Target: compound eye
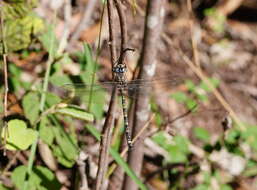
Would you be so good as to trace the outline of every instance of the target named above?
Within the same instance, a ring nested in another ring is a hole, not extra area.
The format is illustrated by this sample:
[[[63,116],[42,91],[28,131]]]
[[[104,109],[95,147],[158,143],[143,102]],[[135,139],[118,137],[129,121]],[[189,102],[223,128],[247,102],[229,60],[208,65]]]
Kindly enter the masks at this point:
[[[119,68],[118,67],[114,67],[113,70],[113,72],[118,73],[119,72]]]

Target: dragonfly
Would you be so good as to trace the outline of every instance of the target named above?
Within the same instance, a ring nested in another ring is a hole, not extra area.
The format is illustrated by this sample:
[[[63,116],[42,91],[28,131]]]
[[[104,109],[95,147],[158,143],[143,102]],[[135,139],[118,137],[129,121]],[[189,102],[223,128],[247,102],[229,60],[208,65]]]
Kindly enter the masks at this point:
[[[118,94],[121,98],[121,103],[123,116],[123,120],[125,132],[128,148],[132,148],[133,147],[132,143],[131,134],[129,126],[127,106],[127,101],[126,96],[130,99],[135,99],[141,95],[145,95],[145,89],[148,88],[153,89],[156,85],[157,87],[161,86],[169,88],[175,86],[184,82],[184,77],[177,75],[173,75],[153,78],[152,80],[138,79],[127,81],[125,73],[127,69],[125,64],[117,64],[113,69],[114,76],[114,80],[110,81],[100,82],[92,84],[79,83],[69,84],[62,85],[62,89],[65,89],[65,92],[70,93],[70,97],[81,97],[86,94],[90,94],[91,91],[94,97],[94,93],[105,90],[105,91],[110,92],[115,87],[117,88]],[[103,100],[98,100],[101,101]]]
[[[91,84],[87,85],[83,83],[71,84],[66,84],[64,88],[69,91],[74,95],[71,96],[77,96],[81,95],[86,92],[92,92],[105,89],[105,90],[110,91],[115,87],[116,87],[121,97],[121,103],[123,115],[125,134],[127,142],[128,148],[132,150],[133,144],[132,146],[131,132],[129,126],[128,116],[127,109],[127,104],[125,96],[132,97],[134,98],[141,94],[145,93],[144,89],[148,88],[152,88],[154,85],[162,83],[162,84],[175,85],[180,81],[181,81],[181,77],[175,76],[168,76],[160,78],[156,78],[152,80],[136,79],[128,82],[126,78],[127,67],[123,60],[123,55],[112,69],[113,75],[113,81],[107,82],[102,82],[98,84]],[[124,51],[131,50],[130,48],[124,50]]]

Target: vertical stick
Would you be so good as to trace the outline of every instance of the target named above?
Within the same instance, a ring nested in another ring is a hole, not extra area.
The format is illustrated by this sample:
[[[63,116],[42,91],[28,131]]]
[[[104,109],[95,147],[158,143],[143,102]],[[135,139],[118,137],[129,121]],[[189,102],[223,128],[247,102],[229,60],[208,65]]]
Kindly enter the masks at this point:
[[[147,13],[145,23],[145,30],[144,35],[143,48],[141,54],[140,61],[139,59],[140,69],[139,78],[148,80],[152,78],[155,73],[156,64],[157,46],[160,39],[160,35],[164,14],[164,0],[152,0],[148,2],[147,9]],[[144,89],[144,95],[138,96],[135,107],[134,119],[133,134],[133,138],[140,132],[142,128],[149,119],[149,113],[150,109],[149,102],[149,97],[150,89]],[[141,173],[144,151],[144,134],[142,134],[138,140],[134,145],[134,147],[129,154],[128,157],[129,165],[139,177]],[[127,175],[124,182],[123,190],[137,190],[138,188],[136,183],[130,178]]]
[[[107,170],[108,164],[108,150],[110,146],[111,138],[111,128],[114,122],[114,115],[116,108],[116,104],[115,104],[117,97],[117,89],[115,86],[112,91],[111,101],[110,102],[109,107],[105,121],[103,128],[101,141],[100,144],[100,157],[98,163],[98,167],[96,183],[96,190],[99,190],[103,189],[104,184],[105,180],[105,175]],[[112,66],[113,68],[116,58],[116,52],[115,50],[116,46],[116,42],[114,38],[114,29],[113,24],[114,26],[113,19],[113,0],[107,0],[109,31],[109,42],[110,46],[111,60]]]

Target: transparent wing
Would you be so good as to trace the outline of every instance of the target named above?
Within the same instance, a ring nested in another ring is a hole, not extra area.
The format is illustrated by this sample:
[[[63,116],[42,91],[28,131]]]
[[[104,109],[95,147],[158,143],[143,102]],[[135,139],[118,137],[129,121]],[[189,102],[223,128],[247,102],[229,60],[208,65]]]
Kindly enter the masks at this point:
[[[185,81],[181,78],[176,76],[164,76],[166,77],[161,77],[155,78],[151,80],[139,79],[129,81],[125,87],[124,85],[124,91],[127,96],[131,97],[136,94],[144,94],[146,88],[150,88],[157,87],[158,89],[158,85],[161,85],[166,87],[167,88],[177,85],[182,82]],[[76,96],[78,97],[82,96],[86,94],[90,94],[91,91],[93,96],[97,91],[104,91],[111,92],[112,88],[116,85],[118,85],[118,82],[112,81],[108,81],[110,82],[100,82],[97,84],[89,85],[82,83],[66,84],[60,87],[63,89],[72,96]]]
[[[65,84],[62,86],[60,87],[69,93],[74,93],[75,96],[80,96],[81,94],[90,93],[90,92],[94,93],[98,91],[105,91],[110,92],[113,87],[118,83],[115,82],[101,82],[103,83],[89,85],[87,84],[81,83]]]

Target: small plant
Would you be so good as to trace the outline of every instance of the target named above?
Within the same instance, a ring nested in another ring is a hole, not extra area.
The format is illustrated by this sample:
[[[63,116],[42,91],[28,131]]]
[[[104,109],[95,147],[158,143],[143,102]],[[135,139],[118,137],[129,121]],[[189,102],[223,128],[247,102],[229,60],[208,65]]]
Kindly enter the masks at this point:
[[[226,20],[226,16],[225,16],[218,11],[217,9],[213,8],[209,8],[204,11],[204,15],[208,17],[209,19],[209,23],[208,23],[212,30],[217,33],[220,34],[224,32],[224,27]]]
[[[207,93],[211,92],[211,89],[203,82],[202,82],[198,85],[194,84],[191,80],[187,80],[185,83],[189,93],[191,94],[193,98],[192,98],[185,93],[183,92],[177,92],[171,95],[171,97],[177,101],[179,103],[181,103],[185,105],[187,109],[191,110],[192,109],[196,110],[197,109],[193,109],[197,106],[198,102],[204,102],[208,101],[208,95]],[[219,85],[219,81],[218,80],[214,78],[210,78],[209,80],[215,88]]]

